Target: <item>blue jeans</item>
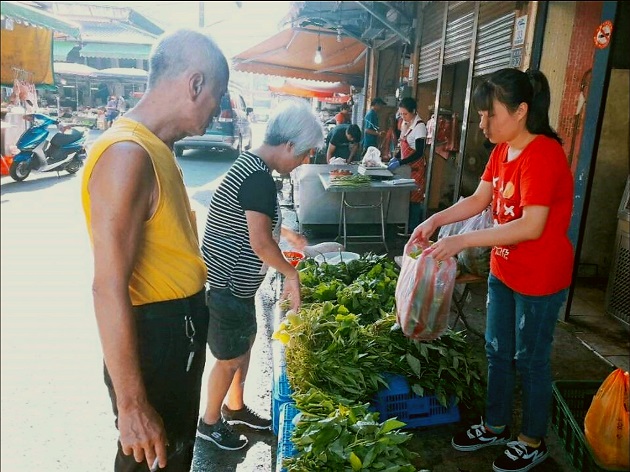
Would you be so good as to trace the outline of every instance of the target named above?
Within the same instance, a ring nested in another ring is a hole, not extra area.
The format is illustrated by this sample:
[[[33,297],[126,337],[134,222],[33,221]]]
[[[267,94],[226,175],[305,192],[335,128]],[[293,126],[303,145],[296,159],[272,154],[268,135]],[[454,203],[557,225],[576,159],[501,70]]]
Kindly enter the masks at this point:
[[[492,426],[510,425],[512,418],[512,407],[516,372],[520,373],[522,386],[522,434],[535,439],[543,438],[546,434],[552,397],[552,377],[550,359],[554,330],[557,323],[559,311],[565,299],[566,290],[545,296],[529,296],[518,293],[512,290],[491,274],[488,281],[487,319],[485,339],[488,364],[488,381],[485,422]]]

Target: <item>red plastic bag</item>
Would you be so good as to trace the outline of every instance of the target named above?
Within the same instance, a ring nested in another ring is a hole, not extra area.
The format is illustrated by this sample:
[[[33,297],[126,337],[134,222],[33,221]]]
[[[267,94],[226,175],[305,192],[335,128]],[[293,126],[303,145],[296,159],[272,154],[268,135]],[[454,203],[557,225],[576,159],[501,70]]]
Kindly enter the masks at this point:
[[[629,374],[621,369],[615,369],[605,380],[594,397],[586,415],[584,422],[585,436],[588,444],[598,465],[609,470],[630,470],[630,459],[629,455],[630,447],[629,392]]]
[[[454,258],[439,262],[421,252],[417,257],[414,257],[421,248],[407,244],[404,251],[400,275],[397,283],[395,295],[397,311],[397,322],[406,336],[416,340],[427,341],[436,339],[444,333],[448,327],[451,299],[455,283],[457,264]]]

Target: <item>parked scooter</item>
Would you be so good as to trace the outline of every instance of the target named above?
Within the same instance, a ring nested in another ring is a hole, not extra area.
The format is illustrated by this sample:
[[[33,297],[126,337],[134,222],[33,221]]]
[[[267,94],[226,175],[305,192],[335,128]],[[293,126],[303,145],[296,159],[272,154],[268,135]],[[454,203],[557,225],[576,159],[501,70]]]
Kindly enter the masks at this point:
[[[57,119],[41,114],[36,113],[24,115],[24,119],[33,123],[21,136],[16,143],[19,153],[14,158],[9,170],[11,177],[17,181],[22,181],[33,171],[41,172],[60,171],[64,170],[71,174],[76,173],[81,168],[86,157],[84,145],[87,135],[87,128],[64,127]],[[56,124],[60,131],[48,140],[50,132],[48,127]]]

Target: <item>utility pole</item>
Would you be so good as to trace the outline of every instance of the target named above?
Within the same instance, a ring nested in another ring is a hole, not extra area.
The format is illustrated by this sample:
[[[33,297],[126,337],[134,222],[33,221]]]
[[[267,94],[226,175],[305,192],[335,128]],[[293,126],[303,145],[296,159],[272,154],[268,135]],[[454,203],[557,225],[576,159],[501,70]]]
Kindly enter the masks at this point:
[[[204,28],[205,24],[205,10],[204,12],[205,2],[200,0],[199,5],[199,26],[200,28]]]

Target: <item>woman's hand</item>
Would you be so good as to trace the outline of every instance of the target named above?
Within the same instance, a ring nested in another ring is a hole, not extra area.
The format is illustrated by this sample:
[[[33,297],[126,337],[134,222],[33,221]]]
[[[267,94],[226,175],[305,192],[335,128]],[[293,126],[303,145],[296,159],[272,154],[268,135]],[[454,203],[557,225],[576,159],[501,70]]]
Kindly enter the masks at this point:
[[[462,239],[462,235],[455,235],[442,238],[423,251],[423,252],[432,257],[437,261],[442,261],[454,256],[455,256],[465,248]]]
[[[303,251],[308,244],[306,237],[296,232],[285,227],[282,227],[281,232],[282,235],[293,248],[299,251]]]
[[[430,243],[429,239],[436,230],[436,225],[434,219],[430,217],[422,223],[415,228],[412,233],[407,244],[416,244],[422,247],[427,247]]]

